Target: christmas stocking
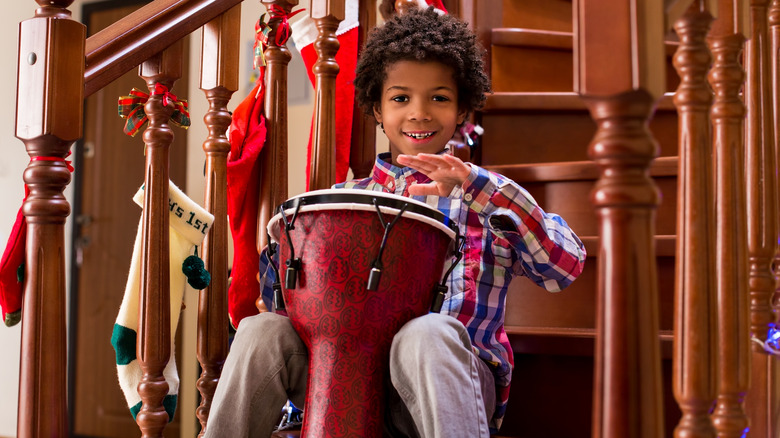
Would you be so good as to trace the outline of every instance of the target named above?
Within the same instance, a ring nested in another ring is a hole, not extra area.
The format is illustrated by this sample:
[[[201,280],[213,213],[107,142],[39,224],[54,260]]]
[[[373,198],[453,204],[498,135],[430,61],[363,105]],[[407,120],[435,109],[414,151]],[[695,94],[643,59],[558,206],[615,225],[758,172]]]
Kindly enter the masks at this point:
[[[260,186],[260,163],[258,159],[266,138],[265,119],[263,115],[263,77],[262,70],[258,84],[246,99],[240,103],[234,112],[229,134],[231,145],[231,150],[227,166],[227,210],[234,247],[234,252],[228,296],[228,308],[231,324],[236,328],[244,317],[259,313],[255,303],[260,294],[260,288],[257,278],[259,267],[259,257],[256,246],[257,238],[257,220]]]
[[[26,220],[20,207],[0,263],[0,307],[2,307],[2,315],[5,325],[9,327],[16,325],[21,320],[21,312],[24,283],[23,279],[24,273],[25,247],[27,231]]]
[[[200,245],[213,221],[213,216],[189,198],[171,182],[169,186],[169,216],[170,300],[170,331],[172,340],[178,324],[186,278],[194,287],[202,289],[208,284],[207,275],[202,272],[194,277],[186,276],[183,271],[192,271],[193,264],[202,268],[202,262],[189,257],[193,253],[193,249]],[[112,334],[111,343],[115,350],[118,375],[120,386],[123,391],[132,415],[136,417],[142,405],[137,389],[143,373],[136,358],[136,347],[138,327],[140,284],[142,223],[140,223],[134,247],[129,274],[122,303]],[[175,412],[179,382],[174,355],[175,348],[171,341],[171,355],[163,374],[169,386],[168,393],[162,401],[171,421]],[[144,192],[142,187],[136,194],[133,199],[136,204],[143,206]]]

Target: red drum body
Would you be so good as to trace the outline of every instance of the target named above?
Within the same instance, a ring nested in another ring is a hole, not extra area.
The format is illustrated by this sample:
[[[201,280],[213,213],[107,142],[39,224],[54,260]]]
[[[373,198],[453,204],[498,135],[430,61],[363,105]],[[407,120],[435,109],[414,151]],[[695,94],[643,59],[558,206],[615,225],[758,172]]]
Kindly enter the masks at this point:
[[[429,311],[435,287],[441,279],[444,264],[455,237],[445,216],[433,208],[408,198],[377,192],[341,189],[310,192],[284,202],[284,216],[277,214],[269,224],[269,233],[279,244],[279,268],[286,310],[293,326],[309,349],[309,372],[302,437],[381,437],[383,424],[384,390],[392,338],[406,322]],[[381,276],[373,291],[367,287],[371,270],[380,251],[387,224],[392,223],[402,208],[407,208],[390,229],[381,256]],[[286,261],[299,258],[296,284],[285,284]]]

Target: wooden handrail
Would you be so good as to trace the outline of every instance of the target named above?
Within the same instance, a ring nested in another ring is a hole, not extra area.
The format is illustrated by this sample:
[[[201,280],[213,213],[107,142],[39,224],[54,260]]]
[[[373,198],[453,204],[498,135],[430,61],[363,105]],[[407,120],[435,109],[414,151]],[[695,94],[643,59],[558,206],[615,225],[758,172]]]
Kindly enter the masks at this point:
[[[85,81],[85,98],[89,96],[123,74],[139,65],[150,56],[160,52],[169,46],[207,23],[242,1],[243,0],[156,0],[92,36],[87,39],[85,48],[86,66],[84,77]]]

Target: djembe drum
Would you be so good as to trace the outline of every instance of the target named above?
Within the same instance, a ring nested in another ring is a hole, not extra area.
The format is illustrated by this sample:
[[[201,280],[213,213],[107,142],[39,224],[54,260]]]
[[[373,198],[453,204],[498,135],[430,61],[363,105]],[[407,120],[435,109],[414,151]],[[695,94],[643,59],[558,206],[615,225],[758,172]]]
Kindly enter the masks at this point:
[[[309,349],[309,372],[302,437],[380,437],[382,432],[384,401],[384,387],[392,338],[406,322],[429,311],[441,279],[445,261],[454,247],[456,229],[442,213],[418,201],[395,195],[372,191],[340,189],[309,192],[286,201],[268,225],[271,239],[279,243],[279,273],[281,278],[284,306],[293,326]]]

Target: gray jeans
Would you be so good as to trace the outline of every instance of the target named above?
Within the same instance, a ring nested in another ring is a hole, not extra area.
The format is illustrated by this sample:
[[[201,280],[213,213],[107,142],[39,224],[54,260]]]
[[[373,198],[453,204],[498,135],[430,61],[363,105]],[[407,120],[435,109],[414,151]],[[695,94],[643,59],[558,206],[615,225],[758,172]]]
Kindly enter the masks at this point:
[[[393,388],[388,395],[385,437],[489,437],[488,422],[494,412],[495,402],[494,378],[488,366],[472,352],[470,339],[464,326],[453,317],[437,314],[429,314],[409,321],[394,337],[390,355],[390,376]],[[205,434],[205,438],[269,437],[287,400],[299,407],[304,405],[306,391],[308,359],[306,348],[287,318],[268,312],[242,320],[224,367],[213,401]]]

